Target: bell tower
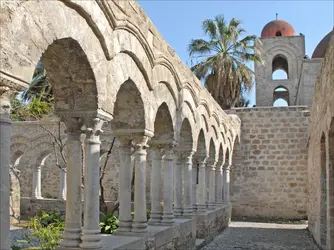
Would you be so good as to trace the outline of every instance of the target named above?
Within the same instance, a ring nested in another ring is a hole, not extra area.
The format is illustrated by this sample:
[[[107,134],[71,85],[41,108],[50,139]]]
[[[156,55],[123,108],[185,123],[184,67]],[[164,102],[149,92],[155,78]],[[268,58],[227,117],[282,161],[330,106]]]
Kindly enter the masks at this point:
[[[255,64],[256,97],[256,106],[273,106],[278,99],[284,100],[287,104],[289,106],[294,104],[296,97],[301,68],[302,61],[305,54],[305,37],[302,35],[297,35],[293,27],[288,23],[282,20],[278,20],[278,15],[276,12],[276,20],[274,20],[265,25],[261,33],[260,40],[262,44],[255,44],[262,52],[263,64]],[[278,72],[278,78],[276,77]]]

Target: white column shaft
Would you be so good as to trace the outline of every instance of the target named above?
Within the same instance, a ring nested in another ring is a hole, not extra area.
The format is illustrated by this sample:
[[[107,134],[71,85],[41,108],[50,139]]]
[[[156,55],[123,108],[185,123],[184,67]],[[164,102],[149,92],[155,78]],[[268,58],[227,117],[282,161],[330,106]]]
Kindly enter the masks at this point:
[[[223,174],[222,165],[219,165],[218,169],[216,169],[216,204],[222,204],[223,181]]]
[[[177,217],[181,216],[183,212],[182,195],[183,180],[182,179],[182,166],[180,156],[179,154],[176,156],[174,168],[175,166],[174,173],[175,178],[174,193],[174,216]]]
[[[192,175],[192,200],[193,212],[196,212],[197,208],[197,164],[193,164]]]
[[[160,149],[156,148],[154,148],[151,153],[152,157],[152,163],[151,180],[150,184],[151,206],[151,210],[149,224],[160,224],[161,220],[162,213],[161,204],[161,168],[162,159]]]
[[[171,150],[165,150],[167,151],[164,156],[163,160],[164,176],[164,188],[163,197],[164,205],[163,210],[162,223],[167,224],[173,224],[174,222],[173,207],[173,164],[174,158],[173,151]]]
[[[229,203],[230,201],[230,165],[225,165],[224,168],[224,173],[223,171],[224,177],[224,181],[223,200],[224,203]]]
[[[0,226],[1,230],[0,237],[0,249],[9,250],[9,241],[10,219],[9,211],[10,191],[9,171],[10,157],[10,143],[12,127],[11,128],[12,123],[11,122],[9,113],[10,113],[8,106],[6,104],[10,105],[10,99],[4,101],[2,97],[0,99],[1,103],[0,112],[0,148],[1,146],[0,155],[0,216]]]
[[[131,209],[131,189],[132,169],[131,162],[132,164],[131,157],[131,149],[130,144],[126,145],[122,145],[119,149],[120,158],[119,179],[119,228],[116,230],[119,232],[127,232],[131,231],[132,222]]]
[[[101,247],[101,239],[99,222],[100,212],[100,182],[99,184],[100,176],[100,161],[99,163],[100,155],[100,144],[101,144],[99,136],[102,130],[103,121],[98,118],[89,121],[89,125],[86,125],[87,129],[86,133],[85,146],[85,174],[84,183],[85,181],[84,190],[84,219],[83,234],[81,238],[82,242],[80,245],[81,248],[95,249]]]
[[[214,209],[215,207],[215,165],[211,165],[209,169],[209,199],[208,208],[210,209]]]
[[[199,212],[203,212],[205,211],[207,206],[206,205],[206,165],[205,161],[201,161],[199,167],[199,186],[198,190],[199,194],[199,199],[197,207],[197,209]]]
[[[68,187],[66,190],[66,217],[64,234],[63,235],[64,239],[61,244],[64,247],[79,247],[81,234],[82,222],[82,203],[81,199],[82,171],[82,144],[80,139],[81,131],[77,130],[76,131],[67,133],[66,150],[66,156],[67,160],[66,167],[66,186]]]
[[[147,232],[147,225],[146,202],[146,158],[147,156],[146,147],[141,145],[136,148],[135,154],[135,173],[134,208],[134,220],[132,226],[132,232],[143,233]]]
[[[37,169],[34,170],[33,175],[33,189],[32,198],[37,199],[42,199],[41,190],[41,170],[42,166],[38,166]]]
[[[193,188],[192,183],[193,179],[192,170],[192,155],[190,154],[185,158],[184,167],[184,202],[184,216],[192,216],[193,212],[193,201],[192,196]]]
[[[66,200],[66,172],[61,170],[60,171],[60,184],[59,197],[57,197],[61,200]]]

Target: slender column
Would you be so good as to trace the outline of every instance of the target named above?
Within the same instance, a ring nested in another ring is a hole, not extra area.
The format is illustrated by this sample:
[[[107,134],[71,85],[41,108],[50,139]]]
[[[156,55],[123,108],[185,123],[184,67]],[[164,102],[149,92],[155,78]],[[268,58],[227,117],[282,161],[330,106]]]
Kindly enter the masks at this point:
[[[198,188],[199,195],[199,199],[197,207],[197,211],[202,212],[204,212],[205,211],[207,206],[206,205],[206,159],[207,159],[206,157],[202,157],[200,160],[199,167],[199,190]]]
[[[132,146],[130,140],[126,140],[126,138],[120,138],[121,145],[119,149],[120,158],[119,179],[119,222],[117,232],[130,232],[132,224],[131,207],[131,181],[132,177],[131,154],[131,150]]]
[[[208,208],[210,209],[214,209],[215,207],[215,168],[216,162],[212,163],[208,166],[209,177],[208,175],[209,183],[209,197]]]
[[[35,199],[43,199],[41,193],[41,169],[43,166],[44,165],[39,165],[33,172],[33,189],[32,198]]]
[[[99,223],[99,212],[100,208],[99,203],[99,191],[100,187],[99,183],[100,175],[99,163],[100,153],[100,135],[103,131],[102,130],[102,126],[104,121],[98,118],[87,118],[85,122],[86,127],[85,152],[85,175],[84,182],[85,180],[84,191],[84,219],[83,234],[81,238],[82,242],[80,245],[81,248],[95,249],[101,247],[101,239]]]
[[[219,162],[217,165],[218,167],[216,169],[216,205],[220,205],[223,203],[222,200],[223,193],[222,195],[223,187],[223,163]]]
[[[135,158],[135,177],[134,210],[134,220],[132,226],[132,232],[141,233],[147,233],[147,225],[146,202],[146,165],[147,149],[148,147],[147,142],[149,139],[149,137],[145,136],[141,143],[136,145]]]
[[[0,222],[0,249],[9,250],[9,241],[10,219],[9,211],[10,197],[9,165],[10,163],[10,142],[12,127],[12,123],[10,117],[10,99],[14,96],[15,92],[8,87],[4,86],[0,86],[0,149],[1,147],[0,154]],[[0,81],[2,85],[2,80],[0,80]]]
[[[79,247],[82,227],[82,203],[81,199],[82,171],[82,147],[81,136],[82,134],[81,127],[83,124],[79,118],[68,118],[64,120],[67,128],[66,131],[67,135],[66,148],[66,156],[67,160],[66,167],[66,174],[63,175],[66,176],[66,186],[68,187],[66,190],[66,213],[65,228],[63,236],[64,240],[61,242],[61,246],[65,248],[72,248]]]
[[[151,181],[150,185],[151,205],[151,212],[150,217],[149,224],[160,224],[161,220],[162,213],[161,204],[161,189],[160,191],[161,183],[161,168],[162,158],[161,151],[162,150],[157,147],[153,147],[151,152],[152,158],[152,162]]]
[[[66,172],[62,170],[60,170],[60,186],[59,197],[57,197],[61,200],[66,200]]]
[[[162,220],[161,222],[169,225],[174,223],[173,206],[173,174],[174,154],[173,149],[174,145],[172,144],[169,148],[165,149],[164,155],[163,157],[164,179],[164,184],[163,201],[164,203]]]
[[[188,216],[191,217],[193,213],[193,201],[192,197],[193,187],[192,183],[193,179],[192,170],[192,158],[193,152],[189,152],[191,153],[185,153],[184,156],[185,156],[184,161],[184,199],[184,216]]]
[[[192,173],[192,200],[193,212],[196,212],[197,208],[197,160],[195,163],[193,160]]]
[[[207,163],[205,172],[206,186],[206,190],[205,194],[206,200],[205,202],[207,209],[209,205],[209,183],[210,179],[209,172],[209,167]]]
[[[223,201],[225,203],[230,203],[230,173],[230,169],[231,165],[230,165],[227,163],[226,163],[223,170],[224,180]]]
[[[174,193],[174,215],[175,217],[179,217],[182,216],[183,211],[182,198],[182,188],[183,184],[182,179],[182,168],[181,157],[180,153],[177,153],[175,159],[175,169],[174,174],[175,178]]]

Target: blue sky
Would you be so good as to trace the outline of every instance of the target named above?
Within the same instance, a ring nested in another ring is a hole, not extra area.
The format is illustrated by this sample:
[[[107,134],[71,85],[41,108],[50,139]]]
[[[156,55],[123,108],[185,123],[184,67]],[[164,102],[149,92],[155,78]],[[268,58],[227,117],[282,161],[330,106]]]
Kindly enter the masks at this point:
[[[282,19],[288,22],[294,27],[296,34],[304,33],[306,42],[306,54],[311,56],[318,43],[333,27],[334,20],[333,16],[334,8],[333,1],[233,1],[170,1],[166,1],[138,0],[140,5],[152,21],[164,38],[176,52],[183,62],[190,65],[190,62],[187,50],[187,46],[190,40],[194,38],[203,38],[203,32],[201,28],[202,21],[219,14],[223,14],[227,20],[235,18],[243,21],[243,26],[246,30],[248,35],[256,35],[260,36],[261,31],[265,24],[276,18],[275,16],[278,12],[278,19]],[[254,90],[249,94],[252,104],[254,104],[255,95]]]

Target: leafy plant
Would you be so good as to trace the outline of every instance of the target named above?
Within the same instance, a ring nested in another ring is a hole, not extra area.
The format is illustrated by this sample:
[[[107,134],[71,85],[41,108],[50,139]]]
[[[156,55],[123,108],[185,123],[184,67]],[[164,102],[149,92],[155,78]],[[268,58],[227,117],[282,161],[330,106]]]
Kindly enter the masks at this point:
[[[28,228],[32,229],[32,236],[36,237],[39,241],[41,249],[54,249],[59,243],[62,238],[61,234],[64,229],[64,225],[65,217],[57,213],[51,213],[49,214],[44,211],[41,211],[35,216],[29,219]],[[29,243],[30,237],[27,233],[26,238]]]
[[[108,234],[112,234],[118,227],[119,220],[118,220],[116,216],[109,212],[105,213],[103,213],[101,211],[101,220],[100,225],[101,233]]]

